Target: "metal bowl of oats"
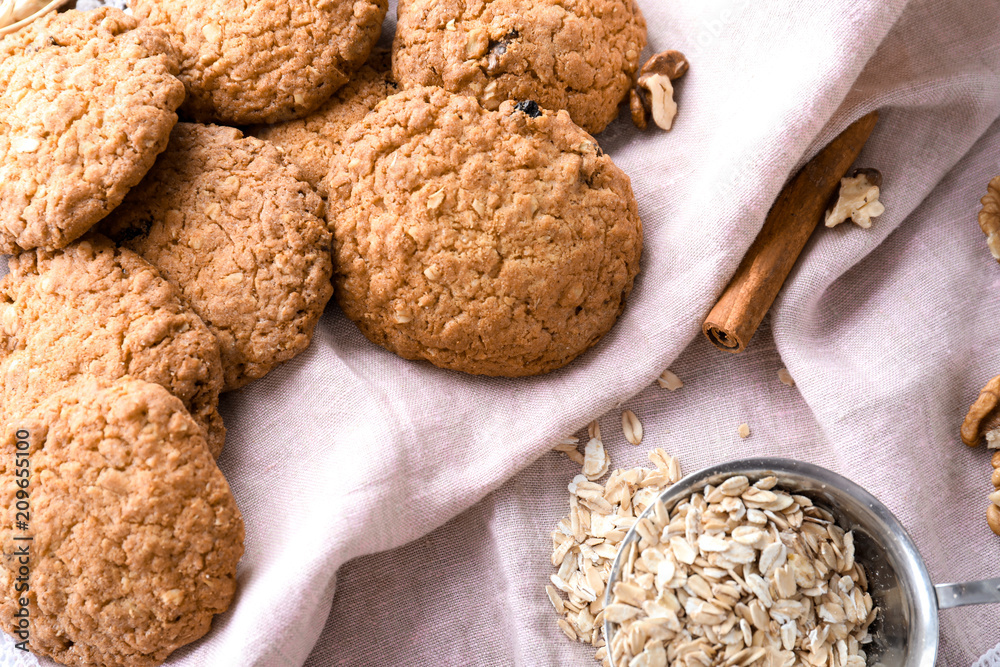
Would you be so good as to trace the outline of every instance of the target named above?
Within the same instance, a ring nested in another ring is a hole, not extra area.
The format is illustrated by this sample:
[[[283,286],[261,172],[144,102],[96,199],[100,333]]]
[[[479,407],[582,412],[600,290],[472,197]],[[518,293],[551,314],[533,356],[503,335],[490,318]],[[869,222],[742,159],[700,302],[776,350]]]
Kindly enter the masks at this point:
[[[609,575],[602,619],[606,641],[605,665],[636,667],[761,665],[765,666],[820,665],[863,667],[867,665],[931,667],[935,663],[938,644],[938,609],[1000,601],[1000,580],[933,586],[923,560],[906,531],[885,505],[853,482],[821,467],[794,460],[763,458],[730,462],[702,470],[665,489],[637,519],[624,538]]]

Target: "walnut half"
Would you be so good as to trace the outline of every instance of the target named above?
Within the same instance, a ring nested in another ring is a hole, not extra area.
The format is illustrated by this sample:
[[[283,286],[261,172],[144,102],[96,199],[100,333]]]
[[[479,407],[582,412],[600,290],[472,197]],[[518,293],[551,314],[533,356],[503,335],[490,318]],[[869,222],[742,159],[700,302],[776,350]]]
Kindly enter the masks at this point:
[[[989,381],[981,391],[975,402],[971,405],[962,425],[960,433],[962,441],[971,448],[977,446],[984,435],[989,449],[1000,449],[1000,411],[996,410],[1000,400],[1000,376],[996,376]]]
[[[873,169],[856,169],[851,176],[842,179],[837,201],[826,213],[825,223],[826,227],[833,227],[850,219],[859,226],[866,229],[871,227],[872,218],[880,216],[885,210],[879,199],[882,177],[880,171]]]
[[[991,481],[995,490],[989,496],[990,503],[987,510],[987,523],[994,533],[1000,536],[1000,410],[996,410],[1000,402],[1000,376],[996,376],[986,384],[970,408],[963,422],[960,433],[962,441],[971,448],[977,446],[981,439],[985,439],[988,448],[996,450],[991,459],[993,470]]]
[[[639,129],[646,129],[650,115],[657,126],[666,131],[670,130],[677,112],[677,105],[673,98],[673,81],[683,76],[689,70],[689,64],[683,53],[673,50],[657,54],[648,60],[639,73],[637,84],[632,90],[630,96],[630,109],[633,122]]]
[[[978,216],[978,221],[982,230],[987,237],[987,244],[993,257],[1000,263],[1000,175],[990,181],[987,188],[988,192],[981,200],[983,207]]]

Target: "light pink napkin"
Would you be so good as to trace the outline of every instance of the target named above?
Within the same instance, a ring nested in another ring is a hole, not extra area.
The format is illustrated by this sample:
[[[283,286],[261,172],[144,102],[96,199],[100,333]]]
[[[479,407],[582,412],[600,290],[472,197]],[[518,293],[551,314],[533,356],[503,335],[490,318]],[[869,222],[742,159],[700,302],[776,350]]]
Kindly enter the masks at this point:
[[[172,656],[171,666],[298,666],[314,651],[310,665],[465,664],[588,665],[589,654],[560,635],[540,587],[548,575],[548,532],[564,510],[573,465],[545,453],[555,441],[604,413],[608,431],[619,420],[617,407],[647,387],[697,336],[701,322],[755,236],[774,198],[791,172],[851,121],[877,107],[883,116],[859,163],[883,171],[886,212],[868,232],[847,225],[817,234],[774,310],[773,329],[760,333],[746,358],[733,359],[697,340],[682,358],[689,385],[668,399],[654,386],[632,402],[650,434],[642,446],[612,445],[616,465],[639,464],[650,446],[663,446],[680,457],[686,469],[751,454],[791,455],[826,465],[858,481],[888,503],[914,536],[936,580],[995,575],[999,542],[984,525],[989,454],[965,450],[956,437],[962,414],[987,378],[1000,371],[996,318],[1000,267],[990,258],[974,218],[987,181],[1000,171],[1000,131],[987,132],[1000,113],[1000,11],[995,0],[797,0],[784,2],[639,0],[649,22],[650,53],[674,47],[688,55],[692,69],[677,86],[680,113],[672,133],[637,132],[623,114],[598,140],[632,179],[645,227],[643,269],[621,321],[597,347],[565,369],[537,379],[507,380],[470,377],[403,360],[371,344],[331,305],[307,353],[222,402],[229,437],[220,465],[231,482],[248,528],[238,599],[206,638]],[[943,657],[948,665],[968,664],[1000,639],[995,608],[942,615]],[[345,592],[328,620],[340,566],[356,557],[399,547],[436,529],[503,485],[502,490],[424,542],[348,565]],[[785,364],[799,384],[793,391],[773,379]],[[740,441],[734,428],[750,420],[752,438]]]

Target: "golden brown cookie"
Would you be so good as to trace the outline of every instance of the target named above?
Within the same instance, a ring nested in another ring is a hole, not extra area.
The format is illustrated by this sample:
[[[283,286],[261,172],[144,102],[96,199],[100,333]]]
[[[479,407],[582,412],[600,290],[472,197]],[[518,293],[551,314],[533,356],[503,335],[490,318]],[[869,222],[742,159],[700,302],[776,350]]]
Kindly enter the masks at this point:
[[[534,103],[504,103],[497,112],[486,111],[473,98],[418,86],[391,97],[350,130],[329,179],[329,218],[334,227],[336,294],[341,307],[368,338],[406,358],[427,360],[439,366],[484,375],[521,376],[543,373],[564,366],[600,339],[618,318],[639,268],[643,231],[628,177],[602,152],[591,136],[572,123],[567,112],[541,112]]]
[[[218,457],[225,440],[225,428],[216,407],[223,380],[218,341],[181,297],[176,288],[161,277],[154,267],[130,250],[117,248],[105,237],[93,233],[58,251],[28,251],[8,260],[10,272],[0,282],[0,417],[7,423],[13,415],[26,413],[47,397],[85,374],[111,380],[128,375],[161,385],[178,397],[205,431],[210,450]]]
[[[488,109],[497,109],[504,100],[533,100],[545,109],[567,109],[575,122],[591,133],[599,133],[617,116],[619,104],[628,94],[640,65],[640,55],[646,44],[646,22],[635,0],[399,0],[397,28],[393,45],[393,70],[397,81],[406,86],[413,84],[442,86],[450,91],[476,96]]]
[[[324,195],[323,180],[327,175],[333,154],[351,126],[360,120],[380,102],[398,90],[392,78],[390,55],[387,51],[376,51],[350,81],[318,109],[305,118],[271,125],[259,125],[248,128],[247,133],[273,143],[283,150],[293,162],[299,165],[306,180]]]
[[[175,111],[184,98],[184,87],[176,77],[177,59],[166,35],[160,30],[137,26],[136,20],[116,9],[106,8],[85,12],[53,13],[0,40],[0,253],[16,252],[18,248],[60,248],[77,238],[107,214],[143,176],[166,145],[169,134],[177,119]]]
[[[189,95],[181,111],[195,120],[242,124],[287,120],[309,114],[349,80],[351,73],[363,64],[379,36],[388,5],[388,0],[265,0],[249,3],[238,0],[128,0],[139,21],[168,30],[181,59],[180,75]]]
[[[274,366],[293,357],[307,348],[314,328],[332,294],[330,244],[331,235],[323,218],[323,200],[301,177],[300,169],[286,160],[275,146],[227,127],[179,123],[157,165],[102,226],[106,234],[146,259],[177,287],[220,342],[225,390],[233,390],[267,373]]]
[[[0,627],[20,640],[17,613],[27,612],[28,648],[66,665],[140,667],[159,665],[172,651],[205,635],[214,615],[227,610],[235,593],[237,564],[243,552],[244,525],[228,484],[215,464],[200,430],[178,400],[158,385],[126,378],[107,385],[89,377],[53,395],[18,423],[5,425],[0,446],[0,539],[5,557],[0,562]],[[28,479],[26,489],[17,486],[20,479]]]

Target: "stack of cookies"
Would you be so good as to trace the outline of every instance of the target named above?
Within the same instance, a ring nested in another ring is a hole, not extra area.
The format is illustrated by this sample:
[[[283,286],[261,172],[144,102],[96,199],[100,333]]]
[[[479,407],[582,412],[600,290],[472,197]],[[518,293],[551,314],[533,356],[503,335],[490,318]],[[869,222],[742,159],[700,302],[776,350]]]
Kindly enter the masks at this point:
[[[294,121],[251,126],[247,132],[280,146],[327,200],[327,219],[333,232],[335,297],[342,309],[370,340],[403,357],[469,373],[509,377],[535,375],[563,367],[605,335],[621,313],[639,267],[643,232],[629,178],[604,154],[593,137],[618,115],[620,105],[634,86],[646,40],[646,24],[634,0],[488,0],[399,0],[397,26],[391,54],[376,52],[352,81],[312,114]]]
[[[633,82],[646,37],[644,19],[632,0],[489,0],[402,0],[392,53],[373,49],[387,9],[387,0],[270,0],[249,4],[227,0],[131,0],[132,16],[110,8],[52,14],[0,41],[0,250],[9,254],[9,274],[0,281],[0,545],[0,625],[33,651],[69,665],[153,665],[208,631],[212,617],[230,606],[245,534],[229,485],[215,464],[225,440],[218,395],[244,386],[305,350],[331,295],[370,340],[403,357],[469,373],[503,376],[535,375],[561,368],[599,341],[619,317],[639,268],[643,232],[629,180],[592,138],[612,120]],[[28,570],[12,556],[30,545]]]

